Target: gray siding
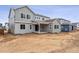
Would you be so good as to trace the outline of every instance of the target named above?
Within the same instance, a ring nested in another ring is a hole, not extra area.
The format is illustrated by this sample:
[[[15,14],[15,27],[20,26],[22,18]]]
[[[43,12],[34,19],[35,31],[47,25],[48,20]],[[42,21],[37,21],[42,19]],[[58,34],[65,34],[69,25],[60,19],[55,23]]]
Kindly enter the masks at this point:
[[[34,25],[30,24],[18,23],[16,23],[15,26],[15,32],[14,30],[15,34],[19,34],[32,33],[34,30],[33,26]],[[20,25],[22,24],[25,25],[25,29],[20,29]],[[32,29],[30,29],[30,25],[32,25]]]

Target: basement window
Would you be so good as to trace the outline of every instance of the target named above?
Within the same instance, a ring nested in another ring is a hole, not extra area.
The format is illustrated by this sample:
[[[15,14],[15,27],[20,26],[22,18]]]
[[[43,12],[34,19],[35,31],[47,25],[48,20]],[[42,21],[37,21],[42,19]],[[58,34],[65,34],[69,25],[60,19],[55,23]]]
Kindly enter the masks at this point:
[[[20,25],[20,29],[25,29],[25,25]]]

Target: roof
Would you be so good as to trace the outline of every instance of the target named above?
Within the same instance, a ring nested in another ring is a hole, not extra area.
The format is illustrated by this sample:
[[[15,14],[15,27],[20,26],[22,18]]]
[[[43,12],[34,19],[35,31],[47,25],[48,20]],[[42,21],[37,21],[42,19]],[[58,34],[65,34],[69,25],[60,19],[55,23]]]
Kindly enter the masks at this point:
[[[35,14],[36,16],[47,17],[45,18],[49,18],[51,17],[43,16],[45,15]]]
[[[71,21],[61,18],[55,18],[53,19],[64,20],[69,22]]]
[[[75,22],[77,23],[71,23],[74,24],[79,24],[79,22]]]
[[[27,6],[22,6],[24,7],[15,8],[17,9],[13,8],[10,8],[8,19],[10,16],[11,10],[14,10],[15,11],[22,8],[26,8],[25,7],[30,10],[34,15],[35,13]]]
[[[77,26],[75,25],[79,24],[79,22],[75,22],[77,23],[72,23],[72,25]]]
[[[8,19],[10,16],[11,10],[15,10],[14,9],[10,8]]]
[[[25,7],[29,10],[35,15],[44,17],[49,18],[49,17],[42,15],[34,13],[28,6],[22,6],[24,7],[15,8],[17,9],[11,8],[10,9],[8,18],[9,17],[10,17],[11,10],[15,10],[14,11],[22,8],[26,8]]]
[[[25,8],[25,7],[29,10],[34,14],[35,14],[28,6],[24,6],[22,7],[17,8],[14,10],[22,9],[20,8]]]
[[[51,19],[49,20],[44,21],[47,22],[55,22],[53,21],[57,20],[59,24],[61,22],[57,19]]]

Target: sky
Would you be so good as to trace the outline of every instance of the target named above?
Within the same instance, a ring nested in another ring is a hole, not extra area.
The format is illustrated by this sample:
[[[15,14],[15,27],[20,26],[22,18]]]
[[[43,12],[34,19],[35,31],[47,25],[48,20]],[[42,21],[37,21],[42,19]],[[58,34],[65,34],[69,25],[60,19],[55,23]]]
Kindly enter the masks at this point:
[[[28,5],[29,8],[36,13],[41,14],[47,16],[49,16],[51,18],[63,18],[68,20],[72,22],[79,22],[79,5]],[[19,5],[0,5],[0,23],[1,23],[5,24],[3,23],[8,22],[8,17],[10,8],[16,8],[24,6],[22,5],[23,6]]]

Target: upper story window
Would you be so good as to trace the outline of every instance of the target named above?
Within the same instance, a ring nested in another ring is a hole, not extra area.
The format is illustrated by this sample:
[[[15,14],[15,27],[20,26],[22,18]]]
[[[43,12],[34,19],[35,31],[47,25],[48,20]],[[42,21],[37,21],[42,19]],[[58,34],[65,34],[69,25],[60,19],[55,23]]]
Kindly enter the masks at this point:
[[[40,19],[40,17],[35,17],[35,19]]]
[[[21,13],[21,18],[25,18],[25,14]]]
[[[27,15],[27,19],[30,19],[32,17],[29,15]]]
[[[44,18],[41,19],[44,20]]]
[[[59,29],[59,25],[54,25],[55,30],[56,29]]]
[[[38,17],[37,18],[38,20]]]

